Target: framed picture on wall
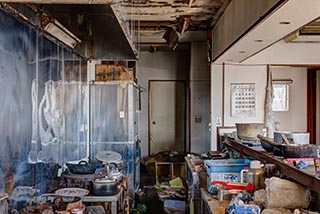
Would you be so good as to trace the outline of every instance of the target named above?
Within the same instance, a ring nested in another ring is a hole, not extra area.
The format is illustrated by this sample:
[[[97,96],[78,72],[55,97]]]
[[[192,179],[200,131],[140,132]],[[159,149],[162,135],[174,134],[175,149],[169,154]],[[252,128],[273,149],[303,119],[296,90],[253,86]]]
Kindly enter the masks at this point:
[[[231,83],[231,117],[238,118],[252,118],[256,117],[256,92],[255,83]]]

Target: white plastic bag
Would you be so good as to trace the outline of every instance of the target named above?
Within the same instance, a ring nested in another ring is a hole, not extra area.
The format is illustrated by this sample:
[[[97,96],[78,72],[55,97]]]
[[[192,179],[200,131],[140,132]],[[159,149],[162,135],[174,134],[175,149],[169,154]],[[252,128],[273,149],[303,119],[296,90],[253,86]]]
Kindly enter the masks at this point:
[[[261,214],[292,214],[292,213],[289,209],[279,208],[275,208],[273,209],[264,209]]]
[[[301,208],[306,208],[309,206],[311,198],[311,194],[309,190],[300,185],[293,182],[275,177],[271,177],[273,178],[268,179],[267,178],[265,182],[266,186],[266,208],[286,208],[290,209]]]
[[[258,190],[254,192],[254,197],[253,197],[255,204],[258,204],[260,206],[265,207],[266,197],[266,190],[262,189]]]

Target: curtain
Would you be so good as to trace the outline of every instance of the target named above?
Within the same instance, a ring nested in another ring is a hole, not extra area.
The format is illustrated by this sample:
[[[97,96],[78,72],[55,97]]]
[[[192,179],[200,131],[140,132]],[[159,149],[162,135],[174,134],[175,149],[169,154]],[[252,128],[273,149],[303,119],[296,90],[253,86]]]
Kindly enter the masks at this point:
[[[268,129],[267,137],[273,138],[275,127],[274,115],[272,109],[273,95],[272,76],[272,71],[271,71],[269,66],[268,65],[267,72],[267,84],[266,88],[265,107],[265,112],[264,119],[265,127],[269,128]]]

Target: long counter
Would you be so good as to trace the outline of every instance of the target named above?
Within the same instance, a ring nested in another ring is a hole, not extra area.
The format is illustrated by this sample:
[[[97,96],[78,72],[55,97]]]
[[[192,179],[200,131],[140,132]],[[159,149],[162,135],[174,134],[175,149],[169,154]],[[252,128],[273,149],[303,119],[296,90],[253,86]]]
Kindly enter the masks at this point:
[[[263,163],[268,163],[275,164],[278,170],[282,175],[292,179],[301,184],[308,187],[311,190],[318,192],[320,192],[320,180],[315,177],[315,171],[314,166],[309,166],[305,169],[300,169],[296,168],[293,164],[287,163],[281,158],[275,156],[271,153],[268,153],[263,150],[262,147],[250,147],[241,143],[240,141],[235,140],[231,138],[227,138],[225,142],[226,146],[230,147],[240,152],[240,155],[245,154],[243,155],[249,156],[261,161]]]

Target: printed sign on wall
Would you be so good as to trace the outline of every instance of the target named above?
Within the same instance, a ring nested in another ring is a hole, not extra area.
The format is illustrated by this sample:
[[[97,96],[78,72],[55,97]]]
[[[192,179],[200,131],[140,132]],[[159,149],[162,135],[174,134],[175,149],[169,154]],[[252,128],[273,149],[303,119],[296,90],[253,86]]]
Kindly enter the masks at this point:
[[[256,117],[256,96],[255,83],[231,83],[231,117],[240,118],[251,118]]]

